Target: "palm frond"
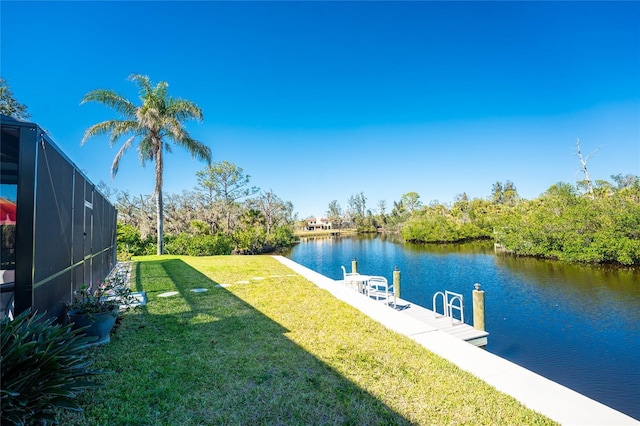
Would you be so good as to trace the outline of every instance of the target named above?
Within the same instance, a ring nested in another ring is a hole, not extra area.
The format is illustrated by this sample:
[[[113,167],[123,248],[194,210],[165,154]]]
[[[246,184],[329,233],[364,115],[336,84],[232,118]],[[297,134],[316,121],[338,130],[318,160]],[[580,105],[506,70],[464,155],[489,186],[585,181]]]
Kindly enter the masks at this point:
[[[182,124],[177,118],[173,117],[165,117],[165,125],[164,127],[168,136],[175,141],[179,141],[185,138],[189,138],[190,137],[188,133]]]
[[[166,104],[169,99],[167,92],[168,83],[161,81],[157,83],[157,84],[152,93],[154,99],[160,103],[166,109]]]
[[[147,93],[151,92],[150,81],[149,77],[145,75],[137,74],[131,74],[128,78],[128,80],[134,82],[140,89],[139,94],[141,100]]]
[[[155,152],[153,144],[153,139],[150,135],[146,134],[141,140],[138,145],[138,154],[140,162],[144,166],[146,163],[146,161],[153,160],[155,159]]]
[[[167,108],[168,115],[173,117],[177,119],[178,121],[183,122],[187,120],[193,119],[197,120],[201,122],[203,119],[203,114],[201,109],[194,103],[190,101],[181,99],[175,99],[171,98]]]
[[[129,120],[125,121],[118,121],[114,125],[111,131],[110,142],[110,146],[113,146],[118,139],[122,136],[128,133],[137,131],[139,127],[137,121],[133,120]]]
[[[106,120],[108,121],[101,122],[91,126],[86,130],[83,137],[81,141],[82,146],[89,138],[100,135],[105,134],[111,131],[117,124],[121,120]]]
[[[210,147],[199,141],[191,139],[189,151],[191,152],[193,157],[211,164],[211,157],[212,153]]]
[[[205,161],[209,163],[211,162],[211,152],[210,148],[201,142],[194,139],[191,136],[177,120],[168,120],[167,124],[168,136],[177,144],[189,151],[193,158]]]
[[[111,90],[101,89],[97,89],[89,92],[85,95],[81,101],[81,105],[90,102],[96,102],[101,103],[113,109],[124,117],[129,119],[134,117],[136,108],[130,101]]]
[[[128,139],[125,142],[121,147],[114,158],[111,169],[111,177],[114,178],[118,171],[119,167],[119,163],[121,159],[127,150],[132,146],[135,136],[133,136]]]

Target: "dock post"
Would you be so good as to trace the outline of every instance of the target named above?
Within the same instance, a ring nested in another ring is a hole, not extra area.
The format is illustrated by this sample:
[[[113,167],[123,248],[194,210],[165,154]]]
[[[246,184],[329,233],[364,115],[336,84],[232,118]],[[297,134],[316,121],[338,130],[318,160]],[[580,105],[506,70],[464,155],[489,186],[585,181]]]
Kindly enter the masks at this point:
[[[480,284],[476,283],[474,286],[475,290],[472,291],[473,297],[473,327],[478,330],[485,331],[485,304],[484,291],[480,289]]]
[[[395,266],[395,268],[393,272],[393,282],[394,294],[397,300],[400,298],[401,290],[401,275],[399,270],[397,266]]]
[[[354,258],[352,261],[352,273],[356,274],[358,273],[358,269],[357,260]]]

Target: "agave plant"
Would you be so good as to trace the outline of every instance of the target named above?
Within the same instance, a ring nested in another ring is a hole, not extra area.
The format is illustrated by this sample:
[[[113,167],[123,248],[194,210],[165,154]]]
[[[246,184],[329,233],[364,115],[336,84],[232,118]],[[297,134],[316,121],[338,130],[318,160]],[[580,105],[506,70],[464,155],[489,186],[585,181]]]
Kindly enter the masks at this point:
[[[46,319],[45,314],[35,314],[25,311],[20,314],[12,321],[7,318],[2,319],[0,355],[1,373],[0,398],[1,423],[20,425],[38,424],[42,425],[57,424],[56,410],[64,409],[82,411],[76,399],[77,395],[86,389],[100,386],[88,378],[101,372],[88,369],[90,363],[86,354],[86,348],[91,339],[72,329],[70,325],[61,325],[53,324],[53,318]]]

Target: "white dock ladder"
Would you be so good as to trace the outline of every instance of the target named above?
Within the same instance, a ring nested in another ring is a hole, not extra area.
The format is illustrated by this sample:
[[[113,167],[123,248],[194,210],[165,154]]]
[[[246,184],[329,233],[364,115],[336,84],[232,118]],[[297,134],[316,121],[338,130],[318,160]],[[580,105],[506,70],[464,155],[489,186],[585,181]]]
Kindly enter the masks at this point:
[[[436,292],[433,297],[433,311],[435,316],[438,317],[438,315],[450,318],[453,325],[464,323],[464,316],[463,295],[458,293],[452,292],[446,290],[443,292]],[[437,301],[439,296],[442,296],[444,314],[439,314],[437,310]],[[453,316],[453,311],[454,309],[458,311],[460,315],[460,321]]]

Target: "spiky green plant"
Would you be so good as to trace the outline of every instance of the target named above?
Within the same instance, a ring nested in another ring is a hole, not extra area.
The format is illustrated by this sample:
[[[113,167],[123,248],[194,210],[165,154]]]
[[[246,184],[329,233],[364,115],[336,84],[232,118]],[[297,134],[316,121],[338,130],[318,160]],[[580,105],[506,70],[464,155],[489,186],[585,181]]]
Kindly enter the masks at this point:
[[[82,411],[76,400],[76,396],[86,389],[100,386],[87,378],[102,372],[90,370],[86,350],[87,344],[92,340],[81,334],[82,330],[72,330],[70,325],[53,324],[53,318],[47,318],[45,313],[32,314],[27,310],[17,316],[13,321],[6,317],[2,320],[0,355],[0,365],[1,375],[0,396],[1,424],[29,425],[33,424],[46,425],[57,423],[56,410],[64,409]]]

